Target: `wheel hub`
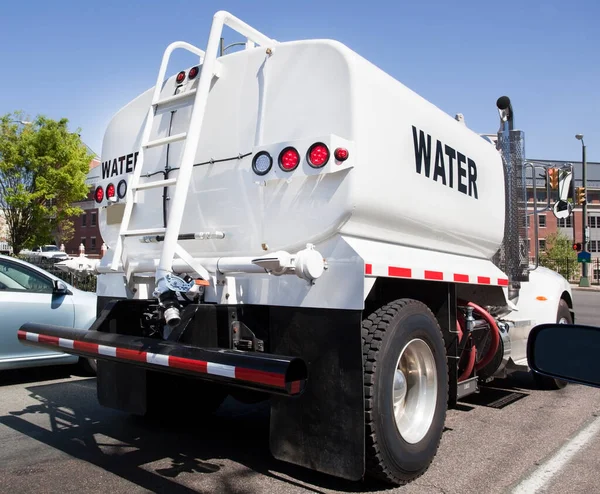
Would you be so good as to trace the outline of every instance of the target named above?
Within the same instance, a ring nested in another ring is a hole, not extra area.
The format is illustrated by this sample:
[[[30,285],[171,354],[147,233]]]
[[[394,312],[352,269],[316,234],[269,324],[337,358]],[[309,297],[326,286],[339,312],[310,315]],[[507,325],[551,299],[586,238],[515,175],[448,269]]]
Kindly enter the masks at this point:
[[[417,338],[408,342],[401,352],[395,369],[393,387],[393,410],[396,426],[403,439],[409,443],[414,444],[422,440],[430,429],[434,416],[437,400],[437,376],[435,360],[429,345],[423,340]]]

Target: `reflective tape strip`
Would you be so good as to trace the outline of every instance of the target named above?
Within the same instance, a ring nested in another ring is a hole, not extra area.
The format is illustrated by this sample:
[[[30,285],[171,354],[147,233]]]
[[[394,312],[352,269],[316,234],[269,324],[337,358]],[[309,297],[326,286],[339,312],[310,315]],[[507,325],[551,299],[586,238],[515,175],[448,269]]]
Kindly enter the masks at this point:
[[[114,347],[102,345],[98,345],[98,354],[103,355],[114,357],[116,357],[116,348]]]
[[[446,272],[431,270],[421,270],[405,267],[380,265],[368,263],[365,263],[365,276],[379,276],[430,280],[435,281],[453,281],[459,283],[468,283],[486,285],[496,285],[505,287],[509,285],[509,278],[500,278],[494,279],[487,276],[480,276],[471,274]]]
[[[236,368],[233,366],[215,363],[207,362],[207,373],[209,374],[232,378],[234,379],[236,377],[235,372]]]
[[[66,348],[73,349],[74,345],[74,341],[69,339],[59,338],[58,345],[63,348]]]
[[[27,332],[26,335],[26,339],[27,341],[31,341],[38,342],[39,338],[39,335],[35,333],[31,333]]]
[[[18,330],[18,339],[69,349],[131,361],[144,362],[148,364],[179,369],[218,376],[280,388],[286,388],[285,375],[276,373],[221,364],[186,358],[110,346],[78,340],[74,340]],[[294,386],[294,391],[299,392],[299,383]]]
[[[147,352],[146,355],[146,362],[152,364],[164,366],[168,367],[169,365],[169,356],[165,355]]]

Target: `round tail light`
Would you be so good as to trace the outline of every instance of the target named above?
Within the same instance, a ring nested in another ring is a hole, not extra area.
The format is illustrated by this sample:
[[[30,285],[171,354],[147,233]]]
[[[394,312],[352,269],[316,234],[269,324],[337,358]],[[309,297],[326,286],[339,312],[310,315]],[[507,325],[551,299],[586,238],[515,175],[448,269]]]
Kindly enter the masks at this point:
[[[199,71],[199,67],[198,66],[194,66],[196,67],[191,68],[188,74],[188,79],[193,80],[198,75]]]
[[[182,71],[178,73],[176,77],[176,81],[179,85],[180,84],[185,80],[186,75],[185,71]]]
[[[307,155],[307,160],[310,166],[314,168],[320,168],[324,166],[329,160],[330,154],[329,150],[325,144],[321,143],[314,143],[309,149]]]
[[[117,196],[118,194],[119,199],[123,199],[125,197],[127,190],[127,181],[123,179],[119,183],[117,187]]]
[[[283,149],[279,155],[278,162],[280,167],[283,171],[290,172],[294,170],[298,167],[300,160],[300,156],[298,152],[294,147],[288,147]]]
[[[110,199],[115,197],[116,193],[116,189],[114,185],[115,184],[110,183],[106,188],[106,195],[107,199]]]
[[[95,200],[97,203],[101,203],[103,201],[104,197],[104,191],[102,187],[100,186],[99,186],[95,189],[94,196]]]
[[[258,175],[263,175],[267,174],[270,170],[272,166],[273,160],[269,153],[265,151],[261,151],[254,156],[252,163],[252,168],[254,172]]]
[[[336,160],[342,162],[349,158],[349,153],[347,149],[343,148],[337,148],[334,152],[334,156]]]

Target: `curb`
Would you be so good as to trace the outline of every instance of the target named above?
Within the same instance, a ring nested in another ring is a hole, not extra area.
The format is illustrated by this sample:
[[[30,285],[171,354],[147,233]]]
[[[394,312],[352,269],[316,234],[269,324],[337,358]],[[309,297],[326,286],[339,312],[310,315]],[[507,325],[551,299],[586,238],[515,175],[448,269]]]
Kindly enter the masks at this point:
[[[600,286],[597,285],[588,287],[581,287],[577,285],[571,285],[571,290],[576,291],[593,291],[600,292]]]

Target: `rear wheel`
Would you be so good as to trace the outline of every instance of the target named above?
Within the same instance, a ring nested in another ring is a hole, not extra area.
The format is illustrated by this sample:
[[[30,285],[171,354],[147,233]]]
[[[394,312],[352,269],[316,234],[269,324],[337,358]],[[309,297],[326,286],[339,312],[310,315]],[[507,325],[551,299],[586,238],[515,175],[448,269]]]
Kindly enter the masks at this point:
[[[444,342],[440,328],[433,314],[423,303],[409,299],[401,299],[384,306],[369,316],[362,324],[363,342],[366,437],[366,462],[367,474],[388,483],[403,484],[423,474],[436,454],[442,434],[446,413],[448,389],[448,376]]]
[[[565,388],[568,383],[566,381],[539,374],[532,371],[532,374],[538,388],[545,390],[556,390]],[[573,322],[571,313],[567,303],[564,299],[561,299],[559,303],[557,314],[557,324],[572,324]]]

